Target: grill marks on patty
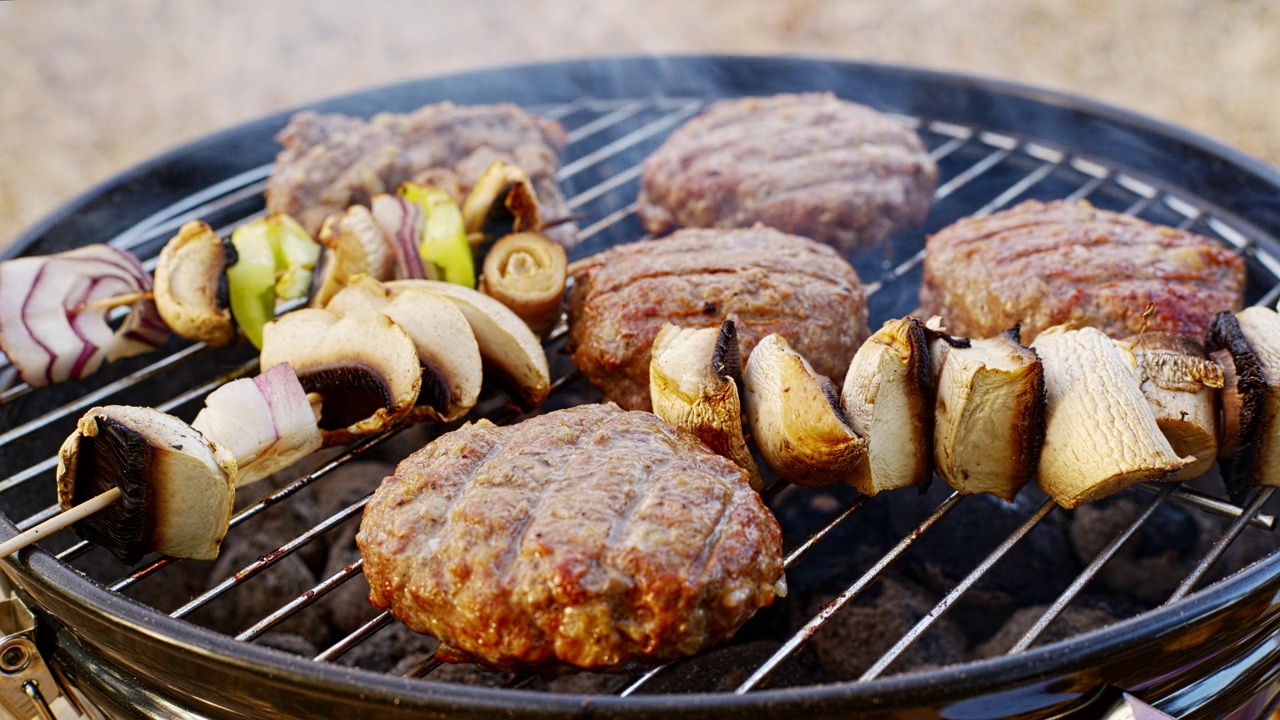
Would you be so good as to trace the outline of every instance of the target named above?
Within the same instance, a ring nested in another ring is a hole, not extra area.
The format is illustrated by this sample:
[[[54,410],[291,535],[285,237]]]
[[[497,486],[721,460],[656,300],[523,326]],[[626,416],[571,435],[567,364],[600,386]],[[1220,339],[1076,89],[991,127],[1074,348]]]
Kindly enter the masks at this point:
[[[928,238],[920,298],[924,313],[942,315],[952,333],[989,338],[1019,322],[1028,341],[1048,326],[1068,322],[1094,326],[1117,338],[1138,333],[1147,325],[1142,313],[1150,304],[1156,308],[1147,328],[1202,336],[1216,311],[1241,307],[1245,277],[1244,261],[1232,250],[1208,238],[1079,203],[1029,201],[985,218],[964,218]]]
[[[609,405],[589,405],[551,413],[502,429],[483,421],[443,436],[404,461],[371,499],[358,537],[374,604],[389,609],[412,629],[440,637],[449,659],[481,662],[498,669],[555,671],[573,667],[617,670],[691,654],[731,635],[758,607],[769,603],[782,566],[779,528],[738,467],[705,449],[696,439],[646,413],[629,413]]]
[[[832,248],[761,226],[736,230],[684,229],[667,238],[618,246],[572,266],[574,284],[569,296],[570,350],[574,362],[610,399],[629,409],[650,408],[648,380],[652,343],[664,321],[690,327],[716,327],[726,318],[736,320],[744,360],[758,341],[774,331],[782,335],[822,373],[840,382],[858,345],[867,337],[865,292],[854,270]]]
[[[677,227],[746,227],[759,222],[848,250],[877,244],[897,230],[921,223],[928,212],[938,171],[916,134],[896,121],[865,106],[843,101],[828,94],[802,94],[740,99],[717,103],[681,127],[645,162],[639,212],[647,230],[658,235]]]

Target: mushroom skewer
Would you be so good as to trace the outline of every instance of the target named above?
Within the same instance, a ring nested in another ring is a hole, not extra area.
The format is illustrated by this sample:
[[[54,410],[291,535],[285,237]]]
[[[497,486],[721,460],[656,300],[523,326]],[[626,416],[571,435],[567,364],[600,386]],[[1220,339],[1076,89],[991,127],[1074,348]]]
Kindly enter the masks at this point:
[[[288,365],[278,365],[258,377],[236,380],[213,392],[191,426],[168,414],[144,407],[116,406],[95,407],[86,413],[60,449],[57,477],[59,500],[63,512],[0,545],[0,558],[69,525],[83,538],[96,542],[128,565],[153,551],[176,557],[214,559],[229,526],[235,489],[264,477],[315,451],[322,444],[316,416],[303,388]]]

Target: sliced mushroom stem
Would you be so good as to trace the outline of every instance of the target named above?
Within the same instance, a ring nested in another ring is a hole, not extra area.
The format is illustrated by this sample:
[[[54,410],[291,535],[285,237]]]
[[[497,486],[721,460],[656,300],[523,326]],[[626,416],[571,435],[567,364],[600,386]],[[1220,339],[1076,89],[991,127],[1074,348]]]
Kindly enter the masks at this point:
[[[1223,463],[1223,475],[1231,497],[1240,497],[1250,485],[1280,486],[1280,423],[1276,420],[1280,409],[1280,315],[1269,308],[1254,306],[1235,314],[1224,312],[1218,314],[1211,325],[1206,340],[1206,348],[1211,354],[1226,349],[1232,360],[1235,392],[1238,396],[1238,413],[1227,404],[1236,398],[1224,398],[1224,435],[1235,439],[1233,458]]]
[[[1044,432],[1045,398],[1043,366],[1034,352],[1020,343],[1016,328],[991,339],[972,339],[967,347],[958,347],[943,337],[931,339],[929,347],[936,386],[934,452],[937,473],[961,494],[989,493],[1009,503],[1035,474]]]
[[[777,333],[764,337],[751,352],[744,373],[746,418],[754,440],[766,463],[783,479],[800,485],[823,486],[844,482],[855,484],[861,479],[856,472],[867,456],[868,442],[851,427],[840,407],[836,389],[829,379],[813,370],[812,366]]]
[[[117,487],[123,497],[74,524],[73,529],[80,537],[101,545],[123,562],[131,565],[152,551],[172,556],[206,560],[215,558],[230,523],[237,472],[236,462],[230,452],[173,416],[146,407],[110,406],[92,408],[82,417],[59,451],[57,477],[59,505],[67,511]]]
[[[1149,332],[1123,343],[1131,347],[1136,360],[1141,389],[1155,415],[1157,423],[1177,455],[1197,458],[1171,478],[1180,481],[1198,477],[1208,470],[1218,455],[1217,409],[1219,389],[1223,386],[1224,378],[1221,368],[1208,357],[1200,344],[1185,335],[1171,332]]]
[[[869,495],[914,484],[925,486],[932,477],[934,404],[925,327],[913,317],[886,322],[855,354],[845,378],[841,401],[844,413],[855,432],[869,439],[869,451],[854,483],[859,490]]]
[[[1134,355],[1094,328],[1070,329],[1057,325],[1039,334],[1032,346],[1043,363],[1047,400],[1047,421],[1038,469],[1040,487],[1066,509],[1118,492],[1143,480],[1167,480],[1196,458],[1180,458],[1166,440],[1139,386]]]
[[[713,451],[735,462],[750,473],[751,486],[758,491],[764,489],[762,476],[747,446],[742,430],[741,406],[737,382],[741,375],[741,362],[735,323],[726,319],[719,328],[682,328],[666,322],[655,338],[650,365],[650,391],[654,413],[664,420],[693,433]]]

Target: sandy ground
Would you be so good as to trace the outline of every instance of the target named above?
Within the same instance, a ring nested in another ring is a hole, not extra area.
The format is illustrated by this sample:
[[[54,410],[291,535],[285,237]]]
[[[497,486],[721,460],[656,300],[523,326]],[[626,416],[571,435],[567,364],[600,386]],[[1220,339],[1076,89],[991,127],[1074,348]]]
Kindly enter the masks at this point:
[[[40,217],[96,182],[174,145],[265,113],[360,88],[459,70],[529,61],[614,54],[710,52],[791,53],[909,64],[1016,80],[1086,95],[1182,124],[1280,165],[1280,3],[1275,0],[1023,0],[786,0],[749,2],[664,0],[640,3],[483,0],[411,3],[298,0],[203,2],[128,0],[92,4],[59,0],[0,0],[0,247]]]

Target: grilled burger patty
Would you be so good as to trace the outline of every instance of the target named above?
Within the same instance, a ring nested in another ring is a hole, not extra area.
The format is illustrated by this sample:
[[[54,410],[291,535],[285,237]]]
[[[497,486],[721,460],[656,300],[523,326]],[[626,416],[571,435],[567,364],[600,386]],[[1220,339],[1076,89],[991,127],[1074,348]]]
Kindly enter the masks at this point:
[[[1055,324],[1074,323],[1096,327],[1114,337],[1127,337],[1143,330],[1170,331],[1202,337],[1217,311],[1241,308],[1245,279],[1244,260],[1229,248],[1208,238],[1080,203],[1028,201],[1008,210],[981,218],[963,218],[927,239],[920,299],[924,313],[942,315],[950,332],[975,337],[991,337],[1021,322],[1024,341]],[[1143,316],[1148,306],[1155,306],[1149,324]]]
[[[467,193],[493,161],[500,159],[520,167],[532,180],[544,221],[568,217],[569,210],[553,176],[558,167],[558,151],[568,142],[560,124],[532,116],[513,105],[457,106],[447,102],[423,107],[409,114],[381,113],[368,121],[339,114],[320,114],[309,110],[295,114],[275,139],[283,146],[265,190],[269,212],[291,214],[314,236],[329,213],[344,211],[351,204],[368,204],[373,194],[394,192],[403,181],[413,180]],[[569,248],[576,240],[576,229],[569,223],[550,229],[547,234]]]
[[[617,246],[574,264],[568,308],[570,331],[569,348],[574,362],[608,398],[628,409],[650,409],[649,366],[653,341],[665,321],[686,327],[718,327],[724,319],[735,319],[744,362],[757,342],[772,333],[779,333],[821,373],[840,383],[858,346],[868,337],[865,291],[854,269],[828,246],[759,225],[744,229],[683,229],[666,238]]]
[[[757,222],[848,250],[875,245],[896,231],[920,224],[928,214],[938,170],[915,133],[871,108],[838,99],[829,94],[800,94],[731,100],[715,104],[680,128],[644,163],[639,213],[649,233],[662,234],[676,227],[747,227]]]
[[[687,656],[729,637],[758,609],[771,603],[782,572],[780,528],[737,465],[713,453],[694,437],[644,412],[626,412],[613,405],[582,405],[501,428],[483,420],[443,435],[402,462],[368,503],[357,538],[374,605],[387,609],[411,629],[438,637],[443,660],[479,663],[498,670],[552,673],[578,668],[612,672]]]

